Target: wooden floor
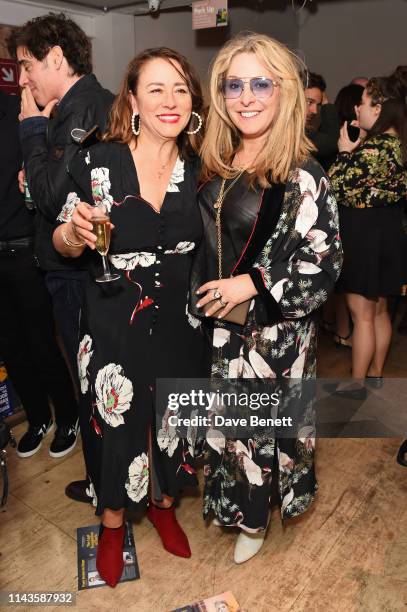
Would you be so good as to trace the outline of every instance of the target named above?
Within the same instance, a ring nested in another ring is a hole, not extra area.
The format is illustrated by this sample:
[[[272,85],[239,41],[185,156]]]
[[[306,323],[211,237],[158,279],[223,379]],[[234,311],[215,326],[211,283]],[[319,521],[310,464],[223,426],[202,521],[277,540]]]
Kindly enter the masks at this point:
[[[273,510],[267,541],[258,556],[242,566],[236,566],[232,561],[235,533],[203,524],[201,517],[201,502],[199,496],[182,499],[178,515],[189,537],[193,555],[189,560],[173,557],[163,550],[156,532],[145,518],[133,526],[142,580],[119,585],[114,591],[107,587],[78,592],[76,609],[90,611],[167,612],[190,602],[231,589],[245,612],[327,612],[393,612],[407,609],[407,470],[394,462],[400,439],[319,439],[317,446],[317,473],[320,487],[315,505],[302,517],[290,521],[282,528],[277,507]],[[77,590],[76,527],[96,523],[91,506],[74,502],[64,496],[64,487],[70,480],[83,478],[84,471],[80,448],[65,458],[56,461],[48,456],[48,441],[34,457],[23,460],[10,453],[11,494],[6,508],[0,511],[0,587],[2,591],[43,590]],[[319,376],[348,376],[351,355],[346,349],[336,350],[328,337],[322,337],[320,344]],[[386,372],[388,376],[407,376],[407,339],[395,336]],[[22,423],[14,430],[18,438],[24,430]]]

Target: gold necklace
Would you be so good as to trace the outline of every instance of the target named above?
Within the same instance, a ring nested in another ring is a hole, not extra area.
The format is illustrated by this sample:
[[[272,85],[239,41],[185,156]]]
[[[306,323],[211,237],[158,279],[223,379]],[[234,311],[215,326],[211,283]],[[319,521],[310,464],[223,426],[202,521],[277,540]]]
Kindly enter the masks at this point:
[[[229,179],[223,178],[222,180],[221,187],[217,198],[214,204],[214,208],[217,209],[221,208],[222,205],[225,198],[227,194],[232,188],[236,183],[245,171],[243,168],[233,180],[232,183],[228,186],[226,190],[225,189],[226,181]]]

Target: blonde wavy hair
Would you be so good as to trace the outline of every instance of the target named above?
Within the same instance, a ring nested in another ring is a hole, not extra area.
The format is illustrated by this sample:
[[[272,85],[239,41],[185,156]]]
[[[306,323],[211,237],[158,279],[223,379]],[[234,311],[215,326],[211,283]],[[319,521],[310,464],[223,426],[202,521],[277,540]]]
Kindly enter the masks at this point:
[[[249,32],[231,39],[223,46],[215,58],[212,66],[210,82],[210,92],[211,102],[208,116],[205,136],[201,149],[201,156],[203,163],[203,180],[211,179],[215,174],[227,179],[237,175],[237,170],[232,167],[233,156],[242,148],[242,136],[227,113],[225,101],[221,88],[222,81],[226,75],[233,58],[239,53],[254,53],[264,64],[278,82],[280,91],[279,106],[264,147],[256,158],[253,171],[249,176],[250,184],[258,183],[264,188],[269,187],[272,182],[286,182],[291,169],[303,163],[315,148],[305,134],[306,102],[302,77],[306,69],[302,61],[283,44],[265,35]]]

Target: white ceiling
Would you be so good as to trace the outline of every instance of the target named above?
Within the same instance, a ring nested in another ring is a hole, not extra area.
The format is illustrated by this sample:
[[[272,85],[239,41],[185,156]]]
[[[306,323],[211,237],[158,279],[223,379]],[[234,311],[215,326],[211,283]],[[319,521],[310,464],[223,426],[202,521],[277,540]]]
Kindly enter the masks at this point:
[[[123,13],[137,15],[149,13],[148,4],[148,0],[14,0],[16,3],[46,6],[53,8],[68,9],[72,10],[81,8],[85,9],[89,12],[96,14],[113,11]],[[161,5],[160,10],[164,10],[174,8],[191,5],[191,1],[183,0],[161,0]]]

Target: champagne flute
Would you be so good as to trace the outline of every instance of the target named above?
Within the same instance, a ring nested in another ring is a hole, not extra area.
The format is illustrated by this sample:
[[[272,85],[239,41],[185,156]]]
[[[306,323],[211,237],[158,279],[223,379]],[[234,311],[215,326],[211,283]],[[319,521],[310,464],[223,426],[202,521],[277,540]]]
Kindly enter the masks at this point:
[[[107,257],[110,245],[111,230],[110,219],[106,206],[102,204],[99,204],[93,207],[93,214],[92,218],[93,230],[92,230],[96,237],[96,241],[95,248],[102,257],[103,269],[103,275],[95,279],[98,283],[107,282],[111,282],[120,278],[120,274],[116,273],[111,273]]]

